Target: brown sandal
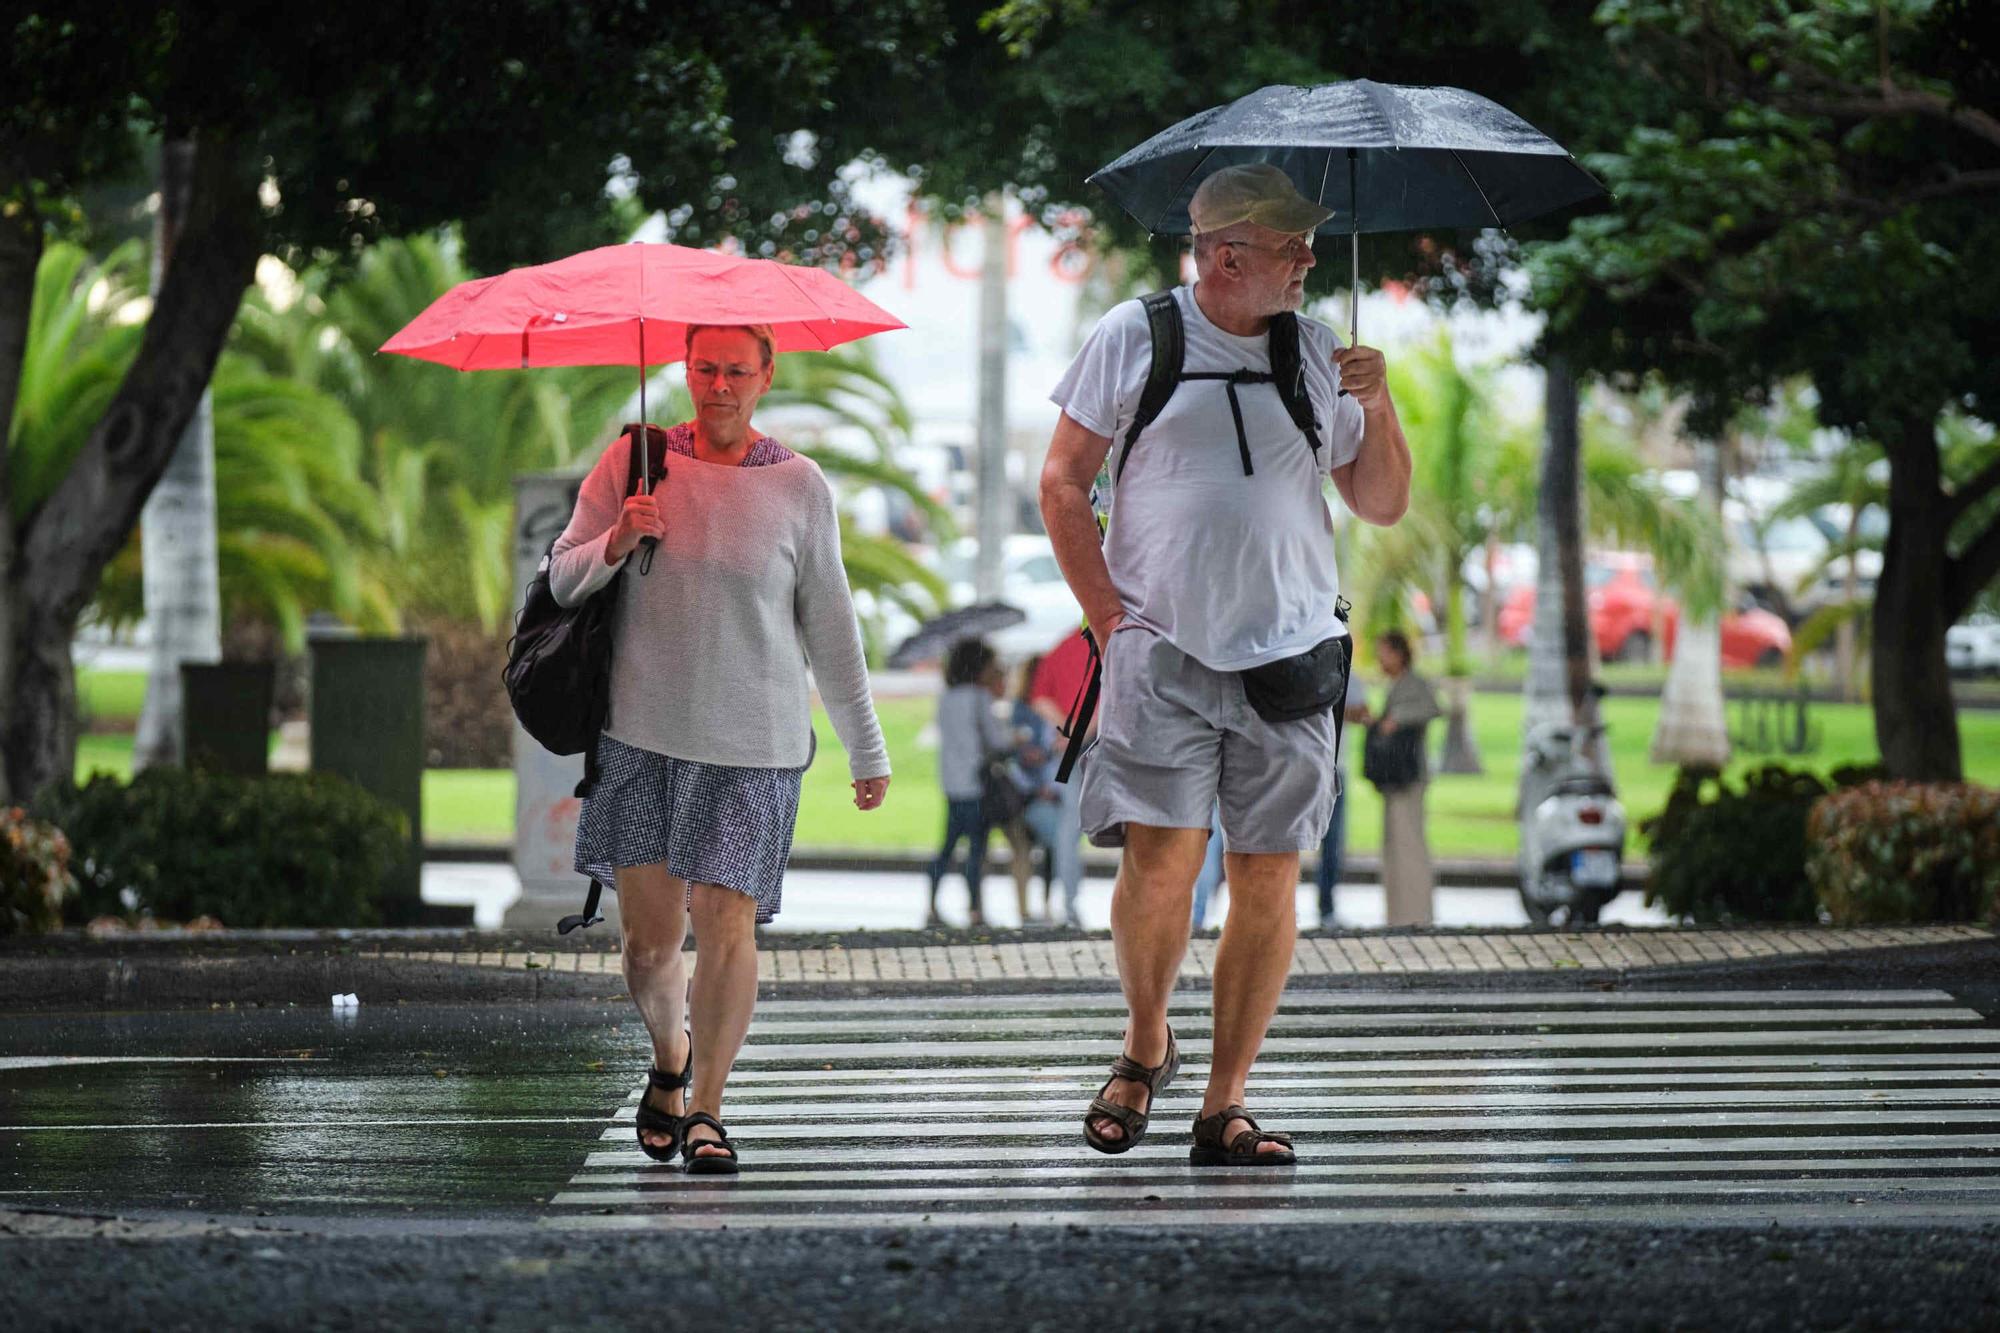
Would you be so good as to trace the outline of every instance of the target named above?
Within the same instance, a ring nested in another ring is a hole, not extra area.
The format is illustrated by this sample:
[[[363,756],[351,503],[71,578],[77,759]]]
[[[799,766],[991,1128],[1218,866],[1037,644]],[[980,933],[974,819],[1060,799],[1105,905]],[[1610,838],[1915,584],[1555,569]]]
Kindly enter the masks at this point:
[[[1198,1117],[1193,1126],[1194,1144],[1190,1152],[1190,1164],[1201,1166],[1288,1166],[1297,1163],[1288,1135],[1263,1132],[1240,1105],[1232,1105],[1212,1116]],[[1225,1145],[1222,1140],[1223,1130],[1234,1120],[1244,1121],[1251,1127],[1240,1132]],[[1268,1153],[1258,1152],[1258,1145],[1267,1142],[1283,1145],[1280,1151]]]
[[[1166,1055],[1158,1066],[1147,1068],[1123,1053],[1112,1062],[1112,1073],[1091,1103],[1084,1118],[1084,1136],[1089,1146],[1102,1153],[1115,1155],[1125,1152],[1142,1138],[1148,1125],[1152,1102],[1178,1072],[1180,1055],[1170,1026]],[[1146,1109],[1141,1110],[1111,1101],[1105,1095],[1111,1084],[1120,1079],[1140,1083],[1148,1089]],[[1120,1127],[1124,1133],[1117,1139],[1104,1138],[1094,1122],[1100,1119],[1108,1119]]]

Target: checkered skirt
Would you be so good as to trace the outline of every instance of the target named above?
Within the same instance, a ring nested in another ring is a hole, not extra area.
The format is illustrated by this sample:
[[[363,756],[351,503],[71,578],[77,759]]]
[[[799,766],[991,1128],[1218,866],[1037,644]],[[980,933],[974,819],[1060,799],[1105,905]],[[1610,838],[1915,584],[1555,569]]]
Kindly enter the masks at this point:
[[[575,870],[615,889],[615,868],[665,862],[670,873],[689,882],[715,884],[754,898],[758,924],[770,922],[780,909],[782,882],[791,850],[804,769],[740,767],[686,761],[635,747],[602,734],[597,742],[598,781],[579,814],[574,857]]]

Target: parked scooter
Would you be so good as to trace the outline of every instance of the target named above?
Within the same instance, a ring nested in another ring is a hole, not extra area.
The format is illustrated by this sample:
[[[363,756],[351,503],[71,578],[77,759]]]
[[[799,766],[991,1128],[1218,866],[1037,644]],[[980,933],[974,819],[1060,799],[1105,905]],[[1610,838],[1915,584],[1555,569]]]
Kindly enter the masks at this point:
[[[1586,729],[1556,722],[1535,728],[1526,740],[1527,763],[1520,792],[1521,833],[1520,878],[1522,901],[1530,920],[1537,925],[1594,923],[1619,890],[1627,818],[1613,786],[1593,754],[1605,729],[1602,725]]]

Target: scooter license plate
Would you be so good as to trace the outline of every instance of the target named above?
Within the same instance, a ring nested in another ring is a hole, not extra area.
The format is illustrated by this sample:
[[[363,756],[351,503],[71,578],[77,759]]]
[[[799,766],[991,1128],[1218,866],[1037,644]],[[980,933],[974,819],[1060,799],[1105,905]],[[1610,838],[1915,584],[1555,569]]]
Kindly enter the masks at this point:
[[[1574,852],[1571,871],[1572,882],[1578,887],[1591,888],[1613,888],[1619,883],[1618,857],[1612,851],[1601,849],[1587,849]]]

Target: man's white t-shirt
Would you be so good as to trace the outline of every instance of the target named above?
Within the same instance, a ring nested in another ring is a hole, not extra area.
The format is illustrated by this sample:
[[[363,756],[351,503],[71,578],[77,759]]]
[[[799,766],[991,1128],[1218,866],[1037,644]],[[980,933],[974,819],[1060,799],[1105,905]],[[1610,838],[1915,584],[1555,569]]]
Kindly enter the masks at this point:
[[[1318,459],[1271,383],[1236,386],[1254,474],[1245,477],[1227,387],[1222,381],[1182,381],[1162,412],[1134,444],[1121,476],[1116,467],[1151,368],[1151,337],[1142,303],[1136,299],[1115,306],[1097,326],[1050,397],[1084,429],[1110,438],[1114,493],[1104,556],[1127,615],[1215,671],[1239,671],[1295,655],[1343,632],[1334,612],[1339,593],[1331,517],[1322,490],[1328,472],[1355,459],[1362,437],[1363,413],[1353,397],[1338,397],[1339,373],[1331,358],[1341,341],[1327,326],[1301,316],[1298,322],[1305,379],[1323,446]],[[1268,337],[1227,334],[1204,317],[1189,286],[1175,289],[1185,329],[1184,373],[1270,370]]]

